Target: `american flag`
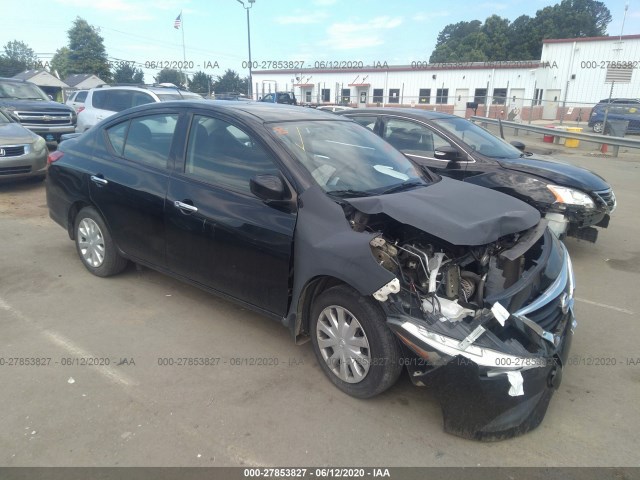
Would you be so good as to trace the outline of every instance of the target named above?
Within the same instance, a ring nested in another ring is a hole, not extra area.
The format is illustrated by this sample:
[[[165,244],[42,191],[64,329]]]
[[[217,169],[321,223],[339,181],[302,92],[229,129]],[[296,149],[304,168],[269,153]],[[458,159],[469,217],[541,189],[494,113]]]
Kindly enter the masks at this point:
[[[182,13],[180,13],[176,18],[174,22],[174,27],[175,29],[179,29],[181,26],[182,21],[181,18]]]

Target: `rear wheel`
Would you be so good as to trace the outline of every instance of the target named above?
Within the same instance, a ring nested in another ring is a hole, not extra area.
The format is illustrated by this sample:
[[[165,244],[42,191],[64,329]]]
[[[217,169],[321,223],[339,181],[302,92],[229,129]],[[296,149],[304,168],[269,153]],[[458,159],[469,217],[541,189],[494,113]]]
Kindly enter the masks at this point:
[[[310,329],[314,351],[323,371],[338,388],[349,395],[360,398],[372,397],[391,387],[397,380],[402,370],[400,345],[391,331],[386,325],[385,317],[379,306],[371,298],[365,297],[347,286],[338,286],[330,289],[320,295],[312,308]]]
[[[110,234],[106,226],[99,213],[92,207],[86,207],[81,210],[76,217],[75,222],[75,236],[76,248],[79,256],[86,268],[92,273],[97,276],[106,277],[119,273],[125,268],[128,262],[117,251]]]

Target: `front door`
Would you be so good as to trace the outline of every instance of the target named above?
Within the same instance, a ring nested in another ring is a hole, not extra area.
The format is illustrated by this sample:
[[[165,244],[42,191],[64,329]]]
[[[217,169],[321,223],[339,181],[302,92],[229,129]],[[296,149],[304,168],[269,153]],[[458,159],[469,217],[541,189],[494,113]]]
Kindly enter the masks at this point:
[[[271,154],[260,141],[245,128],[208,114],[195,114],[191,121],[185,158],[179,171],[170,179],[167,195],[166,221],[167,237],[167,263],[171,270],[203,285],[283,317],[287,310],[291,254],[296,215],[267,205],[251,193],[249,179],[258,174],[282,174]]]
[[[469,100],[468,96],[470,91],[467,89],[456,89],[454,108],[454,114],[458,116],[465,117],[467,110],[466,105]]]
[[[543,113],[542,118],[545,120],[555,120],[557,117],[557,113],[559,102],[560,95],[561,91],[560,89],[550,89],[545,91],[544,95],[543,108]]]
[[[359,89],[358,92],[358,98],[357,107],[360,108],[365,108],[367,104],[368,98],[368,90],[366,89]]]
[[[474,168],[468,168],[475,163],[473,160],[469,161],[465,153],[442,135],[423,124],[409,120],[383,117],[381,128],[382,136],[386,141],[420,165],[426,166],[430,169],[442,175],[461,180],[467,175],[474,173]],[[435,158],[434,151],[443,146],[453,147],[459,150],[461,157],[460,161],[448,161]]]
[[[520,122],[522,119],[521,115],[524,104],[524,99],[525,89],[511,89],[508,109],[507,118],[510,121]]]

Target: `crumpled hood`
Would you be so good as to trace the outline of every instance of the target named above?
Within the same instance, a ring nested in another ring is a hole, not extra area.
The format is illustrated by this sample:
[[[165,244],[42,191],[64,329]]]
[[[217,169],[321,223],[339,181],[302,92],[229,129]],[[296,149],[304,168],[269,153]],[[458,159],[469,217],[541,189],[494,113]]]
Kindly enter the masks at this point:
[[[349,199],[347,201],[356,208],[366,214],[376,214],[383,213],[402,223],[407,224],[455,245],[484,245],[495,241],[500,237],[529,229],[539,222],[540,216],[538,210],[515,198],[492,190],[443,177],[440,181],[429,186],[392,194]]]
[[[586,169],[572,165],[544,159],[536,158],[535,156],[510,159],[503,159],[499,160],[500,165],[508,169],[536,175],[547,180],[552,184],[556,184],[579,189],[586,192],[600,191],[609,189],[610,185],[600,176]]]
[[[0,145],[31,144],[39,137],[18,123],[6,123],[4,124],[0,124]]]

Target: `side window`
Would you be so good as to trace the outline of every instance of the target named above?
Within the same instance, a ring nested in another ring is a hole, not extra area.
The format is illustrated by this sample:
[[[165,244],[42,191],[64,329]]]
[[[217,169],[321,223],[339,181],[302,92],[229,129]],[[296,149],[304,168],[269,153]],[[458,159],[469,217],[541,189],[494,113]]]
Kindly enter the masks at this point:
[[[449,141],[422,125],[407,120],[389,119],[386,123],[383,136],[384,139],[397,149],[409,155],[423,157],[434,158],[434,149],[439,147],[452,145]]]
[[[361,116],[353,115],[349,115],[348,117],[356,122],[361,125],[373,131],[375,127],[375,125],[377,118],[376,116],[368,115]]]
[[[132,107],[150,103],[153,103],[154,101],[153,97],[145,93],[141,92],[133,91],[135,92],[127,92],[131,97],[131,103],[130,107]]]
[[[261,174],[278,174],[279,170],[267,152],[246,132],[225,121],[206,116],[194,115],[191,125],[188,142],[185,169],[185,173],[212,184],[246,193],[250,193],[249,181],[253,176]]]
[[[107,134],[112,147],[118,156],[122,156],[125,141],[129,122],[125,121],[107,129]]]
[[[160,168],[166,168],[174,133],[178,118],[178,114],[159,114],[135,118],[131,120],[129,129],[126,139],[123,155],[127,160]]]
[[[105,90],[97,90],[99,91],[94,91],[92,97],[92,106],[99,109],[106,109],[107,93],[109,93]]]

